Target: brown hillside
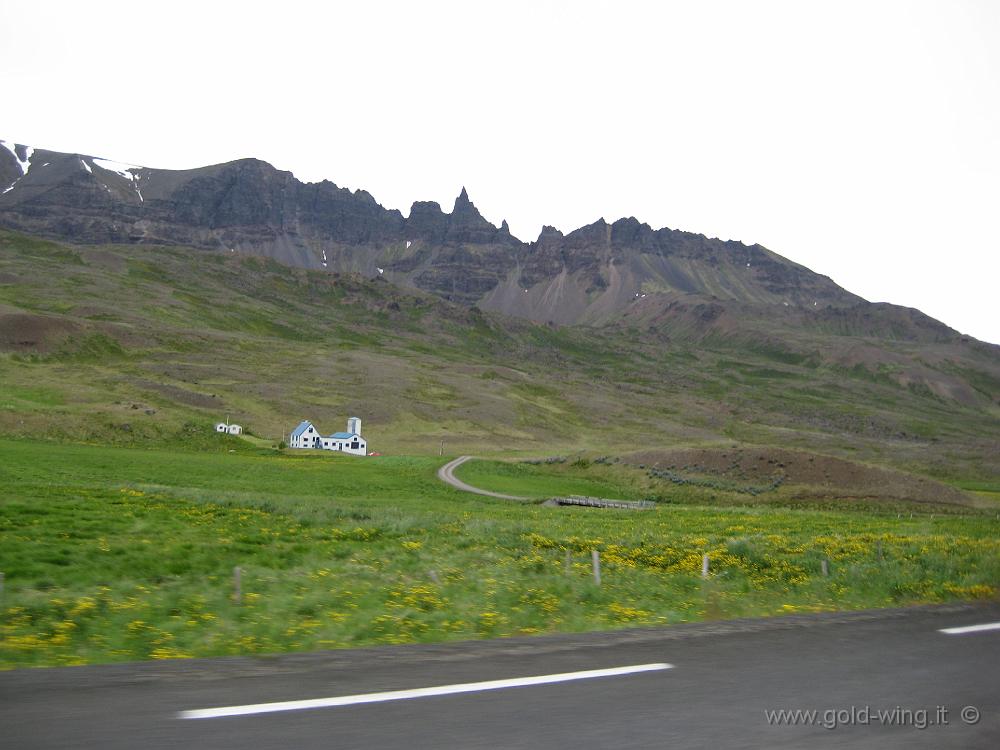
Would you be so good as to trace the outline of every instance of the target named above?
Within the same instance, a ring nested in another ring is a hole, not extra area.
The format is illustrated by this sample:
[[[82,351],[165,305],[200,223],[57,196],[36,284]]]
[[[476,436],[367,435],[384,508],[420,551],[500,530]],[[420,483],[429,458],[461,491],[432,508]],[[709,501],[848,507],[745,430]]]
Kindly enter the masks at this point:
[[[624,460],[626,464],[669,470],[686,477],[718,477],[754,485],[765,485],[781,475],[785,477],[785,487],[792,487],[799,498],[863,498],[966,505],[972,503],[972,498],[960,490],[929,479],[886,468],[876,467],[824,455],[766,447],[740,446],[741,447],[642,451],[628,455]]]

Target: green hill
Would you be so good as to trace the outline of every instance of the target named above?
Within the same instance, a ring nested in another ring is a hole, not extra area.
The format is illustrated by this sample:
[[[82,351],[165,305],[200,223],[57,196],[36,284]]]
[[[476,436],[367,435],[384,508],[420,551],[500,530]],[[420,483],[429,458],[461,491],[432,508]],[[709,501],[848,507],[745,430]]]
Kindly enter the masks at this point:
[[[722,446],[738,443],[790,447],[968,481],[996,481],[1000,363],[996,347],[956,338],[891,337],[882,322],[826,321],[771,317],[719,303],[695,302],[604,327],[558,327],[490,314],[357,275],[293,269],[259,257],[176,248],[123,246],[77,247],[0,232],[0,435],[114,444],[205,446],[213,422],[228,417],[273,444],[305,417],[327,432],[341,429],[348,415],[360,415],[372,450],[396,453],[463,452],[550,455],[582,451],[600,455],[658,448]]]

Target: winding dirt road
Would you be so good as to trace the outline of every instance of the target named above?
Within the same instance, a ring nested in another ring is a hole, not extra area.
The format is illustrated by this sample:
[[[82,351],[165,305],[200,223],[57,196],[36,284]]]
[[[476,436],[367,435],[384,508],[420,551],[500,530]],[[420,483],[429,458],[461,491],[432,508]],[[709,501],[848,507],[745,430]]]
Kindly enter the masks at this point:
[[[511,500],[527,500],[527,497],[503,494],[485,490],[472,486],[456,478],[453,473],[455,469],[473,457],[467,455],[456,458],[443,466],[438,471],[438,478],[459,490],[492,497]]]

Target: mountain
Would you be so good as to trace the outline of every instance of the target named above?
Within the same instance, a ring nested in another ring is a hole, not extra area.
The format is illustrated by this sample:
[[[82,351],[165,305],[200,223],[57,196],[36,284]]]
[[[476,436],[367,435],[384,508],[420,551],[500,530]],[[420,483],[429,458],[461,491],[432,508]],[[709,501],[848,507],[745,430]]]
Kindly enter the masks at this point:
[[[759,246],[720,240],[666,228],[656,230],[632,217],[609,223],[602,219],[566,234],[546,226],[534,242],[524,242],[512,236],[505,221],[499,228],[484,219],[463,188],[449,214],[436,202],[414,202],[407,216],[381,206],[368,192],[343,189],[330,182],[304,183],[260,160],[246,159],[190,170],[163,170],[118,163],[86,155],[62,153],[0,141],[0,226],[36,235],[82,243],[170,244],[270,257],[290,266],[380,275],[397,284],[434,293],[453,301],[541,322],[602,324],[627,317],[653,319],[695,299],[771,308],[822,311],[843,322],[852,316],[841,311],[867,308],[865,302],[828,279]]]
[[[712,239],[674,229],[654,229],[634,218],[595,222],[566,234],[546,225],[535,242],[526,243],[512,236],[505,221],[498,229],[479,213],[464,187],[448,214],[435,202],[415,202],[407,216],[381,206],[368,192],[346,190],[330,182],[304,183],[260,160],[247,159],[190,170],[161,170],[114,162],[92,156],[57,152],[0,141],[0,227],[83,245],[114,244],[145,246],[152,255],[165,246],[183,246],[236,257],[262,256],[292,267],[328,273],[356,273],[485,311],[524,318],[548,325],[587,324],[624,337],[638,334],[660,346],[720,342],[743,351],[767,351],[787,361],[808,362],[858,370],[953,401],[995,409],[998,402],[993,383],[965,376],[984,361],[996,363],[1000,348],[967,338],[915,309],[866,302],[831,281],[760,246]]]

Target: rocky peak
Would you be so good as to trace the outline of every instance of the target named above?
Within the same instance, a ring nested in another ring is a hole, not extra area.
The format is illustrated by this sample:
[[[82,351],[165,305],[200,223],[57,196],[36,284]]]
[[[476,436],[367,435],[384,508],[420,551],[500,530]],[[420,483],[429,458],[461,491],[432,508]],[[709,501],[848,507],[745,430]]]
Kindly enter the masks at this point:
[[[409,237],[435,243],[443,242],[448,230],[449,219],[436,201],[417,201],[412,204],[409,215],[406,221],[406,229]]]
[[[492,227],[481,215],[469,197],[466,189],[463,185],[460,195],[456,198],[451,216],[451,222],[453,225],[458,223],[467,224],[486,224]]]
[[[623,246],[639,248],[646,250],[655,247],[656,241],[654,232],[648,224],[640,222],[633,216],[616,220],[611,226],[611,241],[614,246]]]
[[[461,189],[460,195],[455,200],[453,211],[453,215],[470,209],[475,212],[476,210],[468,195],[467,189],[463,186]]]
[[[566,237],[568,246],[573,247],[587,247],[606,246],[609,244],[611,236],[611,227],[602,216],[595,222],[570,232]]]
[[[497,228],[482,217],[478,210],[469,198],[466,188],[463,186],[460,194],[456,200],[450,218],[446,239],[452,242],[491,243],[497,235]]]

